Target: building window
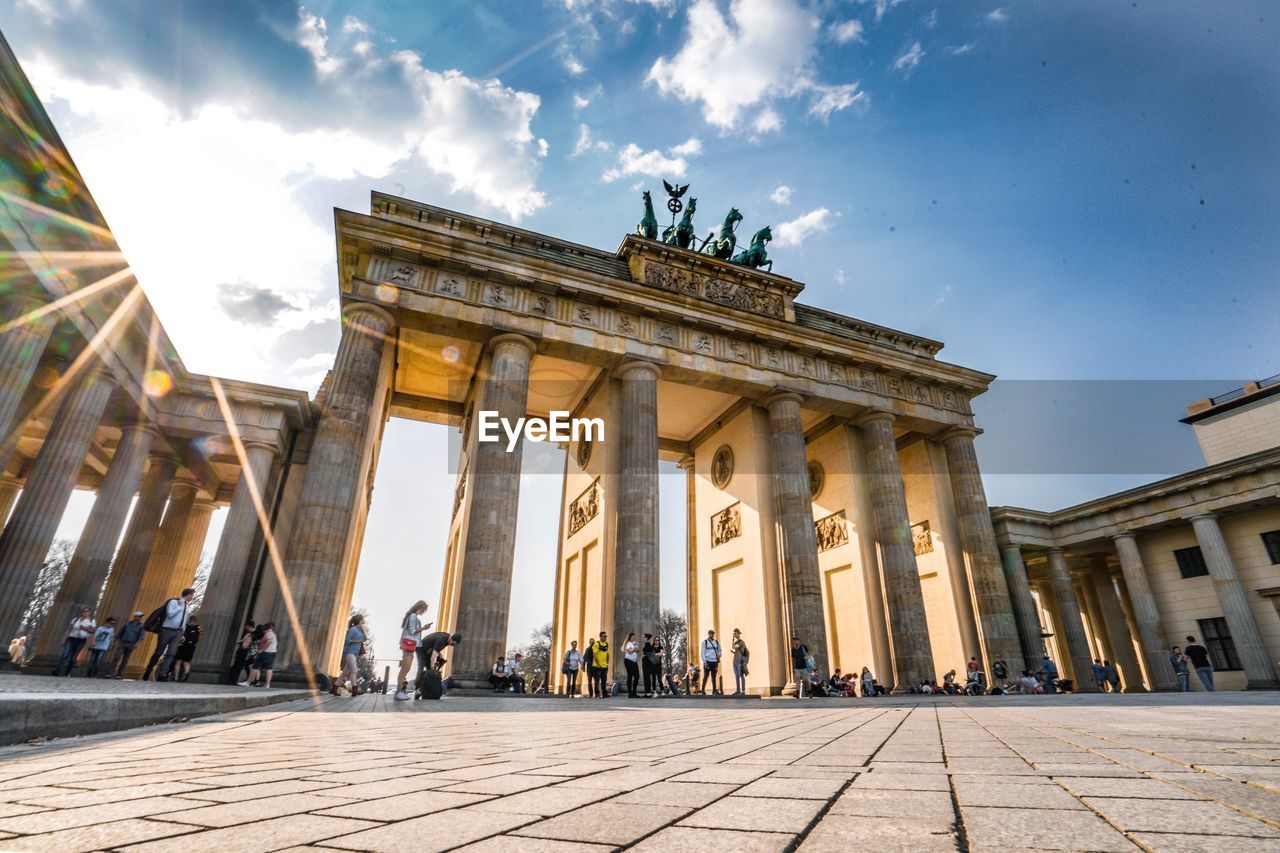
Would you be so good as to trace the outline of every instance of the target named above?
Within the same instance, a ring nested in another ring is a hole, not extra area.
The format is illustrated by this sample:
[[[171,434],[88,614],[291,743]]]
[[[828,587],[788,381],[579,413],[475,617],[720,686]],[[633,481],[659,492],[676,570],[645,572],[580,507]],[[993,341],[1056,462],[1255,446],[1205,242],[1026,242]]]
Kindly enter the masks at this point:
[[[1177,549],[1173,552],[1177,562],[1182,578],[1190,578],[1207,575],[1208,571],[1201,549],[1197,546],[1187,548]]]
[[[1242,670],[1242,666],[1239,658],[1225,618],[1197,619],[1204,644],[1209,652],[1210,658],[1215,670]]]
[[[1280,530],[1261,533],[1261,534],[1271,565],[1280,564]]]

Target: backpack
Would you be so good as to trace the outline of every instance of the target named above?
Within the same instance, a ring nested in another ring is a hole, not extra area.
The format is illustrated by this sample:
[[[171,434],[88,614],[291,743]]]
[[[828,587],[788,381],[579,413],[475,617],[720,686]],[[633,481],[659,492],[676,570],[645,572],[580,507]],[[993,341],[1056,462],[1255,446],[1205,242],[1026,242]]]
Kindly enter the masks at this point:
[[[166,617],[167,607],[168,603],[174,599],[170,599],[154,610],[145,620],[143,626],[145,631],[152,633],[158,634],[161,630]]]

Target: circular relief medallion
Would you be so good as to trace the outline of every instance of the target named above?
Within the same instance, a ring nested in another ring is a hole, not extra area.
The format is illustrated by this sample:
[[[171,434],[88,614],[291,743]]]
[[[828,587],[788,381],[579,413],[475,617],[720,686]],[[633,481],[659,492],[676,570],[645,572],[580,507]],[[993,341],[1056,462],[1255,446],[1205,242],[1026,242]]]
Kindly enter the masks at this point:
[[[825,481],[825,472],[822,466],[817,462],[808,462],[809,489],[811,498],[817,498],[823,489]]]
[[[718,488],[722,489],[726,487],[733,475],[734,463],[733,451],[729,445],[722,445],[714,454],[711,466],[711,476],[713,484]]]
[[[585,469],[589,462],[592,450],[592,442],[586,440],[582,440],[578,442],[576,454],[577,463],[579,467]]]

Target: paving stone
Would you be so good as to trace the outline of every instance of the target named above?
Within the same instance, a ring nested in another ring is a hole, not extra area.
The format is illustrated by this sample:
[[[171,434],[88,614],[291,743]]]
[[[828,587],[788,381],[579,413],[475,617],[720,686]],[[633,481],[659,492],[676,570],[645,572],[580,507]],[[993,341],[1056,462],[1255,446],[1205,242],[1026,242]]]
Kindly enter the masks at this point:
[[[851,783],[851,787],[861,789],[936,791],[950,791],[950,778],[944,774],[905,774],[890,772],[877,771],[872,773],[861,774]]]
[[[1144,778],[1139,772],[1114,764],[1049,763],[1038,763],[1034,766],[1043,774],[1051,776],[1073,776],[1084,777],[1089,776],[1112,777]]]
[[[152,797],[143,799],[65,809],[49,810],[31,814],[0,819],[0,831],[8,831],[20,834],[36,834],[121,820],[127,818],[172,813],[200,804],[191,801],[168,797]]]
[[[327,840],[321,846],[364,851],[380,851],[384,853],[402,853],[406,850],[418,851],[423,850],[432,851],[448,849],[504,832],[537,819],[535,816],[509,813],[484,812],[460,808],[430,814]]]
[[[332,806],[333,800],[327,801],[328,808],[308,810],[320,815],[368,819],[383,821],[397,821],[464,806],[487,799],[491,795],[432,790],[398,795],[374,800],[351,801],[343,805]]]
[[[1187,833],[1214,835],[1232,835],[1280,838],[1280,831],[1261,822],[1217,803],[1200,800],[1184,800],[1168,801],[1145,799],[1086,797],[1083,801],[1129,832],[1158,832],[1174,826]]]
[[[200,791],[207,787],[174,779],[167,782],[142,785],[134,785],[128,782],[128,777],[124,777],[115,788],[83,791],[62,790],[57,794],[22,799],[23,803],[35,805],[62,808],[120,802],[131,799],[139,799],[156,796],[179,795]]]
[[[949,791],[918,791],[859,789],[851,788],[832,804],[828,813],[851,816],[910,818],[918,820],[941,821],[948,823],[954,821],[954,805]]]
[[[1266,851],[1273,853],[1276,849],[1276,842],[1270,839],[1212,835],[1207,835],[1160,833],[1134,833],[1133,838],[1157,853],[1203,853],[1208,850],[1217,853],[1260,853]]]
[[[644,853],[707,853],[711,851],[732,851],[736,853],[783,853],[794,840],[795,835],[772,832],[751,832],[674,826],[661,830],[628,850]]]
[[[984,780],[972,780],[957,776],[954,781],[957,800],[961,806],[979,806],[1060,809],[1085,809],[1084,805],[1064,789],[1056,785],[1020,785]],[[1112,781],[1131,781],[1127,780],[1107,780]]]
[[[612,801],[623,803],[634,803],[650,805],[682,806],[692,808],[699,808],[736,790],[738,786],[730,784],[697,783],[673,781],[667,780],[619,795]]]
[[[76,851],[93,851],[119,847],[192,832],[194,827],[183,824],[130,818],[123,820],[22,837],[20,843],[14,844],[10,849],[37,851],[57,851],[61,853],[72,853]]]
[[[918,851],[956,851],[958,837],[951,828],[935,824],[923,824],[898,818],[849,816],[828,814],[808,835],[798,849],[802,853],[846,853],[857,850],[870,850],[888,853],[914,853]]]
[[[474,804],[470,808],[480,810],[518,813],[548,817],[560,814],[600,800],[614,797],[617,792],[605,789],[568,788],[562,785],[557,785],[523,792],[509,796],[497,797]]]
[[[650,766],[624,767],[589,776],[585,776],[562,783],[566,787],[575,787],[621,791],[633,790],[671,777],[675,777],[685,772],[685,768],[673,766],[656,765]]]
[[[1061,810],[973,807],[962,806],[963,822],[971,850],[1002,850],[1032,848],[1042,850],[1132,851],[1137,848],[1119,832],[1094,813],[1086,810]]]
[[[1203,799],[1199,795],[1163,781],[1143,778],[1075,777],[1055,777],[1055,781],[1065,786],[1077,797],[1107,797],[1140,798],[1167,800],[1190,799]]]
[[[197,790],[183,793],[184,799],[188,799],[224,803],[256,799],[285,794],[314,792],[318,790],[335,791],[350,786],[338,786],[326,783],[297,779],[277,782],[271,782],[252,785]]]
[[[455,784],[439,789],[443,791],[500,795],[507,795],[537,788],[549,786],[562,781],[570,781],[572,777],[528,776],[515,774]]]
[[[811,800],[782,799],[730,796],[717,801],[684,819],[680,825],[687,826],[740,830],[799,833],[803,831],[824,806],[823,802]]]
[[[716,764],[700,768],[696,770],[672,777],[673,781],[733,784],[746,784],[769,774],[769,769],[749,766]]]
[[[47,810],[44,806],[29,805],[18,803],[8,803],[0,802],[0,818],[10,817],[35,813]]]
[[[617,848],[607,845],[601,845],[570,841],[502,835],[489,838],[457,849],[469,853],[511,853],[515,851],[522,853],[607,853]]]
[[[754,781],[736,792],[738,796],[827,800],[835,796],[845,784],[844,779],[798,778],[787,778],[774,775]]]
[[[276,817],[328,808],[337,804],[333,798],[307,793],[272,796],[243,803],[237,802],[200,806],[166,814],[166,819],[206,827],[224,827],[246,822],[246,815],[267,815]]]
[[[267,853],[302,844],[310,844],[324,839],[378,825],[371,821],[343,819],[310,815],[292,815],[235,826],[187,834],[120,848],[127,851],[145,853],[225,853],[229,851],[250,849]]]
[[[638,805],[608,801],[585,806],[571,813],[545,819],[514,831],[513,835],[616,845],[630,844],[680,819],[691,812],[690,808],[655,805]]]
[[[424,776],[411,776],[404,778],[342,786],[333,786],[316,789],[312,792],[321,796],[331,796],[341,800],[364,800],[382,798],[404,793],[442,788],[451,785],[458,784],[455,780],[432,778]]]

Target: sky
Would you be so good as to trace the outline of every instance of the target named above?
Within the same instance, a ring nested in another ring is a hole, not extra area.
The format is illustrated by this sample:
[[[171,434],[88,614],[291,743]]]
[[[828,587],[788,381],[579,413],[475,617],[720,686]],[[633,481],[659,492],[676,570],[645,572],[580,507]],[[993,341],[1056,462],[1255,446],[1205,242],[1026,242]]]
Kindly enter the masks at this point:
[[[772,224],[774,270],[805,283],[803,302],[946,342],[939,357],[1002,377],[974,407],[987,435],[978,441],[990,502],[1053,509],[1203,465],[1189,427],[1176,423],[1186,403],[1280,371],[1277,219],[1280,212],[1280,13],[1271,2],[919,2],[911,0],[530,0],[519,3],[386,0],[356,2],[154,3],[143,0],[21,0],[0,6],[0,27],[27,71],[189,369],[315,391],[337,348],[334,207],[367,212],[370,190],[386,191],[611,250],[641,217],[639,191],[679,179],[699,201],[700,234],[737,206],[745,234]],[[444,428],[397,421],[388,427],[356,594],[389,654],[400,612],[418,597],[437,601],[451,488]],[[536,446],[525,455],[510,638],[518,641],[550,617],[560,465],[556,450]],[[664,604],[683,605],[683,482],[664,467],[661,516]],[[91,499],[78,495],[62,526],[73,531]]]

